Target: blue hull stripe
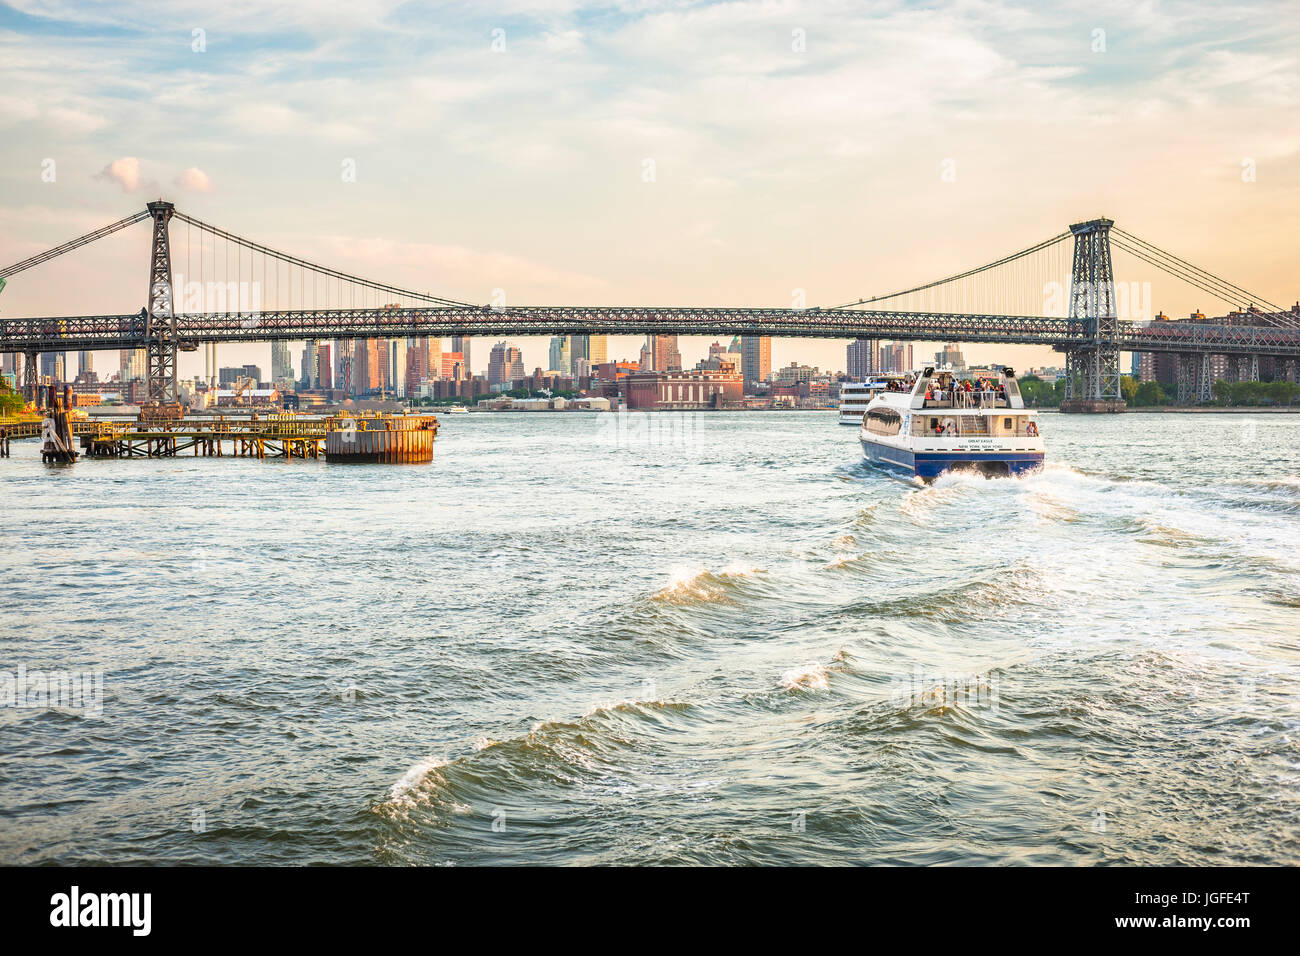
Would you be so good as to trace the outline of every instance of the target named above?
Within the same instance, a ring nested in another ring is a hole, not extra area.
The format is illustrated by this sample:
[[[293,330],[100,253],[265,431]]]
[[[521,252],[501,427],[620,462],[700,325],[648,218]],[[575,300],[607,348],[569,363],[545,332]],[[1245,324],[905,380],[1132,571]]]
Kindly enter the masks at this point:
[[[861,441],[866,459],[874,464],[900,469],[923,478],[934,478],[957,465],[985,462],[1004,462],[1011,474],[1019,474],[1034,470],[1042,465],[1044,457],[1043,452],[930,452],[914,453],[907,450],[864,440]]]

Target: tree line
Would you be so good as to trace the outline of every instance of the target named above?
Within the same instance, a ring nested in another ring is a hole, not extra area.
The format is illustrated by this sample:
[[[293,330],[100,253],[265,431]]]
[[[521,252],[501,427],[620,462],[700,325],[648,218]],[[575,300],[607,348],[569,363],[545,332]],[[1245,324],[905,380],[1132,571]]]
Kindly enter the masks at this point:
[[[1300,384],[1284,380],[1230,382],[1219,380],[1212,385],[1213,405],[1229,407],[1292,406],[1300,397]],[[1121,395],[1130,407],[1147,407],[1176,404],[1176,385],[1149,380],[1140,382],[1127,374],[1121,377]],[[1059,378],[1052,384],[1036,376],[1030,375],[1019,380],[1021,392],[1027,406],[1042,408],[1058,407],[1065,394],[1066,378]]]
[[[22,395],[13,390],[7,383],[0,382],[0,417],[15,416],[22,412],[25,407],[26,402]]]

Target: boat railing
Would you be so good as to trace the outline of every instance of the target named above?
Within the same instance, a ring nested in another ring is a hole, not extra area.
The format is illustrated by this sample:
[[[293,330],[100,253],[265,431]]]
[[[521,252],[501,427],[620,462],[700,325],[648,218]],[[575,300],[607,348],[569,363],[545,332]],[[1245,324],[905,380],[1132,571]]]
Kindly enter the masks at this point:
[[[924,401],[924,408],[952,408],[975,409],[1010,408],[1005,391],[988,390],[968,391],[961,389],[941,389],[930,392],[931,396]]]

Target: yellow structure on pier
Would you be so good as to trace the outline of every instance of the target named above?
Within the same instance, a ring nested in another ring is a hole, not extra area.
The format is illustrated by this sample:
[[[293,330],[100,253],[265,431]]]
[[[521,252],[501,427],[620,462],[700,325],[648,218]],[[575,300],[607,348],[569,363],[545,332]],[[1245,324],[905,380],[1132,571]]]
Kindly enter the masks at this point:
[[[438,427],[436,417],[375,414],[353,417],[346,414],[333,417],[312,417],[293,415],[274,415],[245,418],[148,419],[131,421],[72,420],[71,430],[88,458],[155,458],[188,455],[200,457],[238,457],[316,460],[326,456],[326,441],[329,435],[344,453],[335,460],[367,460],[377,462],[426,462],[432,459],[432,443]],[[0,433],[11,439],[35,438],[42,434],[42,416],[0,419]],[[367,456],[362,459],[349,452],[361,452]]]

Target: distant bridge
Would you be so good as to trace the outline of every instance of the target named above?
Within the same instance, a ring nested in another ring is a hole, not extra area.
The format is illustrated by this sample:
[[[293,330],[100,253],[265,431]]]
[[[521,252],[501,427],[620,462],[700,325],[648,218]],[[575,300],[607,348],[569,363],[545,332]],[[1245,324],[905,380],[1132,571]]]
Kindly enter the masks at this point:
[[[268,310],[246,313],[189,313],[175,317],[178,347],[210,342],[223,343],[429,336],[536,336],[560,334],[675,334],[709,336],[732,335],[849,339],[857,338],[1040,345],[1067,350],[1088,333],[1087,320],[1039,316],[1016,316],[810,308],[801,309],[563,306],[493,307],[447,307],[382,309]],[[1267,354],[1294,358],[1300,354],[1300,328],[1129,321],[1118,321],[1115,341],[1120,351],[1182,352],[1206,351],[1218,354]],[[134,314],[13,319],[0,319],[0,351],[19,352],[142,348],[148,339],[149,317],[143,312]]]
[[[148,304],[135,314],[0,318],[0,353],[25,353],[26,387],[35,390],[36,355],[56,350],[147,349],[148,400],[166,405],[176,400],[176,353],[212,343],[431,336],[540,336],[558,334],[639,334],[730,335],[974,342],[1049,346],[1066,354],[1068,399],[1101,406],[1119,402],[1119,351],[1166,352],[1179,355],[1180,397],[1209,398],[1211,354],[1283,359],[1291,376],[1300,353],[1300,314],[1281,308],[1118,229],[1106,218],[1073,225],[1068,231],[975,269],[900,292],[830,308],[737,308],[478,305],[412,291],[335,270],[271,249],[178,212],[171,203],[159,201],[123,220],[0,270],[1,280],[149,219],[153,225]],[[1111,262],[1112,231],[1115,245],[1142,261],[1229,303],[1252,306],[1250,326],[1120,320],[1117,316],[1117,290]],[[236,306],[215,311],[179,309],[173,286],[173,248],[168,225],[174,219],[186,224],[187,287],[195,278],[190,250],[190,231],[199,232],[199,284],[235,289]],[[965,308],[967,300],[1041,304],[1047,256],[1061,256],[1072,239],[1066,316],[1019,315]],[[863,307],[887,301],[944,303],[964,307],[875,309]],[[356,297],[398,299],[398,306],[356,307]],[[240,308],[239,298],[250,281],[259,291],[251,308]],[[218,242],[226,255],[219,269]],[[232,248],[238,265],[229,267]]]

